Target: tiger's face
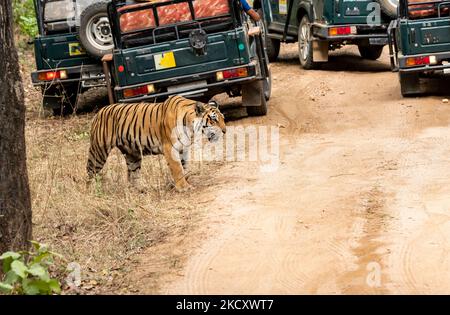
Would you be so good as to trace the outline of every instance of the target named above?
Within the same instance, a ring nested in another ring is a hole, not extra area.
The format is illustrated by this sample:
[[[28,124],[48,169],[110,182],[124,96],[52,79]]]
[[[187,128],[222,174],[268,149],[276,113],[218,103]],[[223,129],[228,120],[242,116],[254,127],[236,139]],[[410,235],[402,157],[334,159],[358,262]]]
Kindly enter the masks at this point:
[[[216,102],[213,101],[206,104],[198,102],[196,106],[197,117],[201,120],[201,127],[202,132],[207,138],[210,142],[214,142],[219,139],[221,134],[226,134],[226,127],[225,120],[223,115],[220,111]]]

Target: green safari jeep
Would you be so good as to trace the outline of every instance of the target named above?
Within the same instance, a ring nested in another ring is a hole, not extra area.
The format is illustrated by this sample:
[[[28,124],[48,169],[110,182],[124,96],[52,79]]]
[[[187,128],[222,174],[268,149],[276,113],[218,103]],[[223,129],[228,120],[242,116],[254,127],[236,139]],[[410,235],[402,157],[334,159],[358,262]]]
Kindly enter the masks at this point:
[[[39,33],[34,42],[36,65],[37,70],[31,74],[33,84],[41,88],[43,96],[43,107],[53,110],[55,115],[71,113],[75,108],[79,93],[91,88],[106,85],[100,59],[101,56],[112,51],[113,41],[107,15],[107,3],[103,1],[49,0],[34,0]],[[97,14],[87,21],[83,21],[83,15],[80,22],[80,13],[88,7],[90,13],[93,9],[97,9]]]
[[[450,74],[450,21],[449,17],[450,7],[450,1],[436,0],[432,1],[414,0],[400,0],[399,7],[399,14],[398,19],[392,21],[389,30],[389,37],[391,56],[391,62],[393,71],[398,71],[401,88],[401,92],[403,96],[413,96],[423,93],[420,77]]]
[[[199,100],[207,101],[216,94],[226,92],[230,96],[242,96],[242,105],[247,107],[248,115],[265,115],[271,91],[271,78],[268,60],[264,47],[263,34],[265,30],[262,24],[257,26],[244,14],[238,0],[162,0],[138,3],[118,0],[112,0],[108,7],[108,14],[112,28],[115,48],[112,55],[103,57],[105,68],[109,69],[106,73],[109,90],[110,102],[124,102],[128,103],[163,99],[176,94]]]
[[[349,44],[357,45],[360,53],[363,58],[375,60],[380,57],[383,47],[388,43],[387,30],[391,18],[396,17],[396,0],[379,0],[375,2],[371,0],[254,0],[254,7],[259,9],[264,18],[267,31],[266,43],[268,56],[271,61],[276,60],[280,49],[280,42],[292,43],[298,41],[300,63],[304,69],[312,69],[316,67],[322,62],[328,61],[328,52]]]

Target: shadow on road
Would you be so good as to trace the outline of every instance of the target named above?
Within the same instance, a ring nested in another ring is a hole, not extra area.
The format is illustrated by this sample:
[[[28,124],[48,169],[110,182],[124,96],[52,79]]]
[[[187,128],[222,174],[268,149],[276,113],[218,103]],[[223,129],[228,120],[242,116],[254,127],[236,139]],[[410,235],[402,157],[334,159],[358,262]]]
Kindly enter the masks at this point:
[[[342,71],[365,72],[382,72],[391,71],[389,62],[382,60],[367,60],[362,58],[357,54],[346,51],[338,51],[336,52],[330,52],[329,61],[324,63],[319,63],[317,70],[332,71]],[[282,54],[278,58],[277,62],[281,64],[296,66],[300,67],[299,59],[297,54],[290,51],[290,52]]]

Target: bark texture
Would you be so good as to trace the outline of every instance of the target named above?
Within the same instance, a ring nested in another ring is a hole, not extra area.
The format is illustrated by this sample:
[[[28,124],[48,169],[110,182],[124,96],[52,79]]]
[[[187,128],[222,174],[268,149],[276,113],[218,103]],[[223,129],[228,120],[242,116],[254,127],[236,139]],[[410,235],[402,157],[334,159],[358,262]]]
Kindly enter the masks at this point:
[[[11,0],[0,0],[0,7],[0,253],[10,250],[22,250],[28,248],[28,242],[31,238],[31,230],[32,226],[30,194],[26,164],[26,154],[24,130],[25,118],[25,111],[23,91],[17,52],[14,43],[12,5]]]

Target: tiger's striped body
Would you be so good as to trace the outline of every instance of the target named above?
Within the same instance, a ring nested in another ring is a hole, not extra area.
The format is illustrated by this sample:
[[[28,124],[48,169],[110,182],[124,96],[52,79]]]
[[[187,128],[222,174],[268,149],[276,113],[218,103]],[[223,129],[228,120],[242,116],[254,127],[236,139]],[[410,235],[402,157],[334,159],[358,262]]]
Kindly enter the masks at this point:
[[[184,190],[190,187],[186,180],[183,168],[189,146],[192,142],[195,130],[202,130],[212,141],[219,132],[225,133],[225,124],[223,116],[216,107],[191,100],[186,99],[180,96],[172,96],[163,103],[116,104],[105,107],[99,111],[92,122],[89,154],[87,165],[87,170],[89,178],[100,172],[104,165],[111,150],[116,147],[124,154],[128,169],[128,178],[132,183],[138,178],[143,155],[156,154],[164,154],[170,168],[175,185],[178,190]]]

